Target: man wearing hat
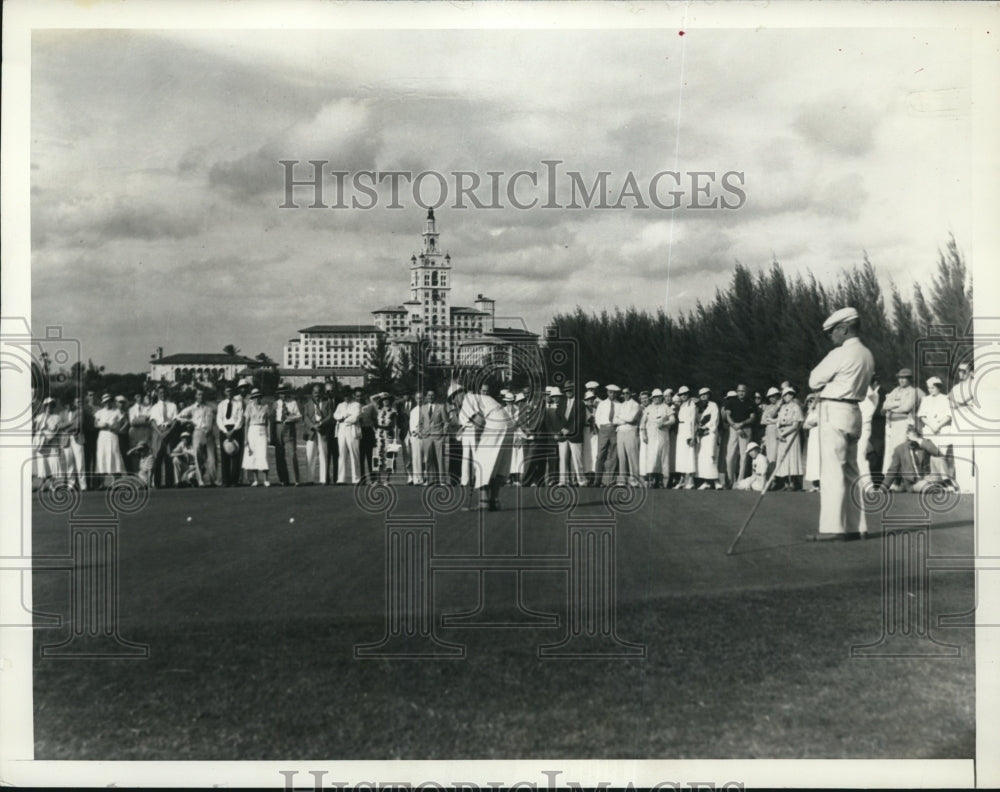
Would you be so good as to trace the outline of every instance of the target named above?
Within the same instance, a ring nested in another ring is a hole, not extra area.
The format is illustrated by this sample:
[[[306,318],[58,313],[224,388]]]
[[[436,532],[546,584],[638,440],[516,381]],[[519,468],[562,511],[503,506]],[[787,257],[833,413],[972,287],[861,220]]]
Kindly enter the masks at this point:
[[[910,368],[902,368],[897,373],[897,386],[886,395],[882,410],[886,420],[885,448],[890,451],[906,440],[906,427],[910,424],[916,424],[916,415],[922,400],[926,394],[912,384],[913,374]]]
[[[192,444],[192,433],[185,430],[181,432],[179,442],[171,453],[175,478],[177,485],[205,486],[199,469],[196,452]]]
[[[812,371],[809,378],[809,388],[819,391],[819,421],[821,504],[818,532],[811,538],[819,540],[860,538],[866,531],[864,515],[850,492],[858,478],[857,447],[861,432],[861,412],[858,405],[867,395],[874,368],[874,357],[859,339],[859,317],[856,308],[846,307],[833,313],[823,324],[823,330],[829,337],[834,347]]]
[[[153,483],[155,487],[173,486],[173,465],[167,462],[172,447],[179,436],[177,421],[178,410],[175,403],[169,400],[165,386],[161,385],[156,388],[157,400],[150,409],[150,420],[153,427],[151,451],[154,457],[153,468]]]
[[[605,388],[607,398],[599,401],[596,407],[594,416],[597,433],[597,452],[595,460],[595,486],[607,486],[614,482],[618,463],[617,454],[616,431],[617,427],[614,421],[620,389],[615,384],[608,384]]]
[[[696,436],[698,415],[696,402],[690,398],[690,389],[686,386],[681,386],[678,390],[676,395],[680,400],[677,411],[677,425],[675,470],[681,476],[675,488],[694,489],[694,475],[697,469],[696,444],[697,440]]]
[[[738,384],[733,398],[727,398],[723,412],[725,422],[729,429],[726,447],[726,470],[730,488],[745,477],[744,471],[748,458],[748,449],[756,416],[755,404],[749,397],[748,387],[744,384]]]
[[[616,430],[616,446],[619,482],[628,485],[636,485],[640,480],[638,426],[642,413],[639,403],[633,399],[630,388],[626,387],[621,390],[622,402],[616,408],[613,420]]]
[[[277,397],[272,407],[274,418],[274,432],[275,466],[279,481],[284,485],[298,486],[299,470],[297,455],[297,424],[302,421],[302,415],[296,400],[289,396],[290,386],[284,382],[278,385],[276,393]]]
[[[583,460],[584,425],[580,401],[577,396],[575,384],[571,379],[563,385],[564,404],[561,408],[561,424],[558,437],[559,469],[559,482],[565,484],[575,484],[579,486],[586,486],[587,482]]]
[[[550,485],[559,482],[559,457],[558,440],[562,433],[563,423],[560,405],[561,395],[560,389],[555,386],[547,386],[546,403],[541,415],[541,422],[530,448],[530,459],[527,463],[527,469],[524,484],[533,486]]]
[[[216,412],[216,423],[221,444],[221,481],[223,486],[228,487],[239,485],[243,440],[243,401],[234,397],[234,388],[227,384],[224,388],[224,398],[219,402]]]

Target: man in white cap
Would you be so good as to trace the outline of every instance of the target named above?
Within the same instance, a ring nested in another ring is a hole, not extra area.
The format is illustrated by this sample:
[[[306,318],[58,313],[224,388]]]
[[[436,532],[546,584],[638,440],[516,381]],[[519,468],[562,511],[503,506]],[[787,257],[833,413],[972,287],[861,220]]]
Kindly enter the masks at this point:
[[[845,307],[833,313],[823,324],[823,331],[829,336],[834,347],[810,373],[809,384],[811,389],[820,391],[819,416],[821,504],[818,532],[812,536],[813,540],[849,539],[862,537],[866,530],[863,511],[851,495],[851,489],[858,477],[857,446],[860,437],[862,419],[859,404],[867,395],[874,368],[874,358],[858,337],[860,316],[855,308]]]
[[[697,404],[690,397],[690,392],[688,386],[681,386],[676,393],[680,401],[677,412],[677,425],[675,470],[681,476],[675,488],[694,489],[694,475],[697,469],[696,456]]]
[[[616,428],[614,421],[620,389],[615,384],[608,384],[605,388],[607,396],[604,400],[600,400],[595,409],[595,424],[597,431],[597,453],[595,461],[595,486],[608,485],[613,483],[617,467]]]
[[[638,425],[642,415],[642,411],[638,402],[634,400],[630,389],[626,387],[621,390],[622,402],[616,409],[613,423],[616,428],[616,445],[619,483],[634,486],[640,482],[639,449]]]

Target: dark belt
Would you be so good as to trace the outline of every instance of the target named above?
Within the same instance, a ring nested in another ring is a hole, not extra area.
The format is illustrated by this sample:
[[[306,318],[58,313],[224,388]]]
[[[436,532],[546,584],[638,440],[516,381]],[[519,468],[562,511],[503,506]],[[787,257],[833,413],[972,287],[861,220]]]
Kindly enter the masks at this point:
[[[820,397],[821,400],[824,401],[847,403],[856,405],[860,403],[860,400],[854,399],[828,398],[830,397]]]

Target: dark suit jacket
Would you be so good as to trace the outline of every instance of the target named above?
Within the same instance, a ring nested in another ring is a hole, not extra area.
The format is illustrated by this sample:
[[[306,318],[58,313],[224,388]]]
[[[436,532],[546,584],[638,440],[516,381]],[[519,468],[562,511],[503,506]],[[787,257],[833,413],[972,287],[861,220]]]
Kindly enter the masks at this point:
[[[448,420],[444,405],[436,403],[432,405],[422,404],[419,415],[418,433],[422,437],[441,438],[446,435],[448,427]],[[430,414],[428,417],[428,407],[430,407]]]
[[[582,402],[575,398],[568,405],[564,404],[560,406],[559,411],[561,417],[562,415],[563,428],[567,430],[568,435],[560,435],[557,439],[567,440],[574,443],[580,443],[583,441],[584,419],[582,406]]]
[[[565,425],[562,412],[563,408],[561,404],[553,408],[546,406],[543,413],[541,431],[542,435],[547,439],[558,440],[561,434],[561,430]]]
[[[312,398],[307,399],[302,406],[301,410],[303,418],[303,436],[307,439],[311,438],[313,429],[326,438],[332,436],[334,431],[333,408],[331,401],[321,396],[318,406],[320,420],[316,423],[315,416],[318,407]]]

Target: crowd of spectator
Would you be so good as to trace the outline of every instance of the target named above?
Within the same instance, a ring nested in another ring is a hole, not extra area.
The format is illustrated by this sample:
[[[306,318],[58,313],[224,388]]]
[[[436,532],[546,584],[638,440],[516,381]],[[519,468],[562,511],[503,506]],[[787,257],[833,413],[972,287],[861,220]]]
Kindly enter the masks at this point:
[[[219,394],[197,388],[180,398],[171,396],[165,384],[133,396],[87,393],[82,401],[73,394],[62,403],[45,397],[35,420],[35,473],[40,486],[54,487],[64,483],[82,490],[104,488],[126,472],[136,475],[151,488],[182,486],[245,486],[352,484],[395,477],[415,486],[437,482],[474,487],[477,444],[481,443],[482,426],[474,419],[476,397],[499,405],[508,428],[502,439],[508,448],[499,473],[513,486],[638,484],[653,488],[819,491],[818,402],[814,394],[802,394],[789,382],[753,392],[743,383],[718,398],[709,387],[641,390],[589,381],[579,390],[573,381],[539,391],[505,388],[494,394],[488,384],[454,398],[457,387],[396,395],[354,388],[338,394],[331,383],[314,384],[296,393],[284,382],[271,400],[247,380],[224,384]],[[972,399],[972,368],[965,364],[949,394],[936,376],[927,381],[927,391],[914,386],[910,369],[897,371],[895,388],[885,394],[875,379],[861,405],[864,428],[858,446],[858,469],[891,490],[918,489],[930,482],[971,492],[972,461],[954,459],[954,410]],[[304,444],[305,470],[300,469],[298,450]]]

